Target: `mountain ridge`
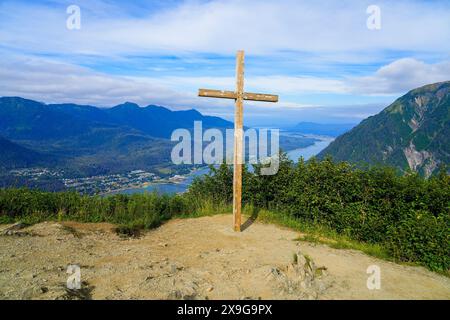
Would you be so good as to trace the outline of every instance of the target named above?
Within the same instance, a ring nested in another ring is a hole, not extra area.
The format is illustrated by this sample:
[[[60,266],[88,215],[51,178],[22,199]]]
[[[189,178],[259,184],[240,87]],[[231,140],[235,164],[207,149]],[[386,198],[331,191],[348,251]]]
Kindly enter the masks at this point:
[[[0,154],[0,167],[6,169],[12,169],[31,166],[37,166],[51,163],[55,161],[51,156],[40,153],[27,148],[17,144],[0,136],[0,150],[2,151]]]
[[[173,111],[164,107],[152,105],[144,107],[128,102],[109,108],[102,109],[94,106],[69,103],[57,104],[48,104],[19,97],[0,97],[0,136],[4,138],[4,143],[11,151],[8,157],[4,155],[3,169],[8,169],[36,164],[26,154],[33,154],[40,159],[53,159],[45,164],[49,167],[64,168],[69,175],[87,176],[123,172],[129,170],[142,169],[153,170],[157,167],[170,168],[178,172],[182,168],[175,168],[170,161],[170,152],[174,144],[170,139],[172,131],[178,128],[193,129],[193,121],[203,121],[203,127],[232,128],[234,123],[215,117],[205,116],[195,110]]]
[[[364,120],[356,127],[340,136],[318,155],[320,159],[330,154],[336,161],[349,161],[355,163],[366,162],[370,164],[385,164],[394,166],[403,171],[409,169],[420,173],[428,177],[442,164],[450,164],[450,81],[446,81],[427,85],[414,89],[396,100],[379,113]]]
[[[145,107],[139,107],[136,103],[127,102],[108,108],[100,108],[89,105],[80,105],[71,103],[49,104],[19,97],[0,97],[0,134],[11,139],[20,139],[49,138],[54,137],[58,133],[68,137],[73,134],[77,135],[100,122],[104,125],[128,127],[139,130],[154,137],[169,139],[172,132],[178,128],[193,129],[193,121],[202,121],[204,128],[233,128],[233,123],[218,117],[204,115],[194,109],[174,111],[164,107],[151,104]],[[33,131],[33,125],[39,126]],[[20,126],[26,122],[28,126]]]

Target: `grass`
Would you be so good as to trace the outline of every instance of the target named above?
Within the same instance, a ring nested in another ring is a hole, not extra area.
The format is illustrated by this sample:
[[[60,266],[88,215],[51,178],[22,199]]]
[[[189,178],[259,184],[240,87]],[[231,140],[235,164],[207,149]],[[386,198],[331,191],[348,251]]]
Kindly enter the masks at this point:
[[[296,241],[305,241],[313,243],[322,243],[336,249],[351,249],[361,251],[369,255],[386,260],[393,260],[381,245],[360,242],[353,240],[330,229],[321,225],[317,225],[299,220],[284,214],[263,209],[258,209],[251,205],[243,206],[242,212],[244,216],[263,223],[270,223],[297,231],[303,234]],[[123,237],[140,237],[142,230],[156,228],[170,217],[162,218],[158,214],[143,210],[138,214],[133,215],[128,212],[122,216],[110,217],[102,217],[98,219],[86,213],[67,215],[64,211],[60,210],[54,215],[50,215],[43,212],[36,212],[26,215],[20,216],[20,221],[29,224],[34,224],[43,221],[44,216],[45,220],[56,221],[64,221],[95,222],[106,221],[117,225],[115,230],[117,234]],[[174,215],[171,217],[184,218],[193,218],[223,214],[227,214],[232,212],[232,205],[223,203],[215,203],[211,200],[199,199],[195,205],[195,210]],[[74,231],[66,227],[69,232],[74,233]],[[3,221],[3,223],[9,223],[12,221]]]
[[[311,243],[324,244],[335,249],[343,249],[360,251],[368,255],[382,260],[394,262],[398,264],[412,266],[422,266],[426,268],[428,267],[420,262],[402,261],[398,261],[391,256],[386,248],[379,244],[375,244],[363,242],[351,239],[344,235],[339,234],[335,231],[321,225],[317,225],[299,220],[280,213],[266,210],[259,210],[257,221],[264,223],[269,223],[288,228],[302,233],[303,234],[294,241],[303,241]],[[432,271],[450,278],[450,271],[432,270]]]
[[[232,205],[224,203],[217,203],[211,200],[203,199],[186,199],[178,197],[160,197],[155,194],[136,195],[126,198],[118,196],[114,198],[90,198],[75,196],[77,205],[81,203],[75,210],[70,206],[66,209],[59,209],[49,213],[42,208],[27,211],[18,209],[22,214],[14,216],[8,215],[0,216],[0,223],[11,223],[15,221],[20,221],[30,225],[44,221],[110,222],[116,225],[116,233],[123,237],[140,237],[142,230],[155,228],[171,218],[192,218],[217,215],[218,214],[228,214],[232,212]],[[304,221],[282,213],[263,209],[259,209],[251,205],[243,206],[243,215],[249,218],[247,225],[251,227],[251,223],[256,220],[263,223],[270,223],[297,231],[302,234],[296,241],[302,241],[325,244],[332,248],[357,250],[371,256],[385,260],[396,261],[389,253],[387,249],[380,244],[367,243],[354,240],[325,226]],[[77,237],[81,236],[66,226],[67,231]],[[114,204],[114,211],[106,210]],[[67,203],[63,197],[62,203]],[[441,274],[448,275],[447,271]],[[127,203],[122,199],[128,199]]]
[[[281,213],[265,210],[260,210],[258,214],[258,221],[265,223],[270,223],[297,231],[303,234],[295,241],[303,241],[313,243],[325,244],[332,248],[339,249],[349,249],[361,251],[371,256],[385,260],[393,261],[392,257],[390,257],[387,250],[378,244],[374,244],[356,241],[338,233],[324,226],[302,221]]]
[[[177,217],[184,218],[193,218],[207,216],[212,216],[220,214],[226,214],[232,212],[232,206],[228,204],[222,203],[217,204],[209,199],[204,200],[200,200],[196,205],[196,209],[189,213],[182,214]]]

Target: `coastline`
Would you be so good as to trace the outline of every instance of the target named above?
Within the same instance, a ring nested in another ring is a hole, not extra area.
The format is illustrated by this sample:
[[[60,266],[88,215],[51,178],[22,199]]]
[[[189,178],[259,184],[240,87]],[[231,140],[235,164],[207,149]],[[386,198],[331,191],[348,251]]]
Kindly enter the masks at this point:
[[[121,188],[100,194],[101,196],[105,196],[123,193],[136,193],[151,192],[155,190],[147,190],[152,187],[155,189],[159,188],[166,189],[170,189],[176,193],[183,192],[185,191],[181,190],[176,191],[171,189],[176,189],[176,186],[180,186],[186,185],[189,178],[193,177],[200,171],[208,169],[208,166],[197,168],[193,168],[189,173],[182,175],[175,175],[167,178],[145,183],[141,185],[132,186]],[[336,138],[335,137],[318,135],[303,135],[317,139],[317,142],[305,148],[296,148],[285,151],[294,162],[298,161],[299,156],[301,156],[306,160],[318,153]],[[174,177],[178,177],[175,180]]]
[[[152,186],[157,187],[155,186],[168,185],[182,185],[187,180],[198,171],[207,169],[209,167],[203,167],[199,168],[195,168],[191,169],[189,173],[182,175],[176,174],[178,175],[171,176],[167,178],[155,180],[151,182],[147,182],[140,184],[132,185],[112,190],[98,194],[101,196],[106,196],[118,194],[125,191],[138,190],[142,190],[145,192],[148,190],[144,190]]]

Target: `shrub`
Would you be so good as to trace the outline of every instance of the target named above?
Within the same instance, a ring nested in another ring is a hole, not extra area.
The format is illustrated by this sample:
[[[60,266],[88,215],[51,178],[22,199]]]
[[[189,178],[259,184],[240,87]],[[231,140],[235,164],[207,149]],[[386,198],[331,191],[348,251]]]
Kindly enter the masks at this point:
[[[449,262],[450,198],[450,178],[446,173],[445,168],[437,175],[427,180],[415,173],[410,172],[402,176],[395,169],[387,167],[373,167],[361,170],[346,162],[334,163],[330,157],[320,161],[314,158],[306,162],[301,159],[295,166],[285,155],[281,155],[280,171],[274,176],[258,176],[259,167],[255,166],[253,174],[245,170],[243,174],[243,203],[257,208],[274,211],[300,221],[323,226],[356,240],[374,244],[380,244],[389,250],[391,256],[401,261],[412,261],[422,263],[434,270],[448,270],[450,266]],[[230,166],[223,165],[218,169],[212,171],[211,175],[195,181],[188,192],[192,195],[202,195],[218,201],[229,203],[232,199],[232,172]]]
[[[450,179],[445,168],[437,175],[427,180],[412,172],[401,176],[393,168],[375,167],[361,170],[345,162],[335,163],[329,158],[320,161],[315,159],[305,162],[301,159],[296,165],[282,153],[279,172],[271,177],[258,175],[261,166],[255,166],[251,172],[244,166],[243,177],[243,204],[252,212],[263,210],[271,215],[278,215],[280,220],[288,220],[291,225],[308,224],[325,228],[359,241],[381,246],[387,249],[392,257],[400,261],[420,262],[434,270],[447,271],[450,267],[449,243],[450,217]],[[180,195],[159,195],[155,193],[110,196],[106,197],[86,196],[71,192],[51,193],[26,189],[0,189],[0,224],[20,220],[31,223],[47,220],[76,220],[86,222],[108,222],[119,224],[118,233],[133,235],[141,228],[154,228],[173,216],[194,216],[231,211],[233,174],[231,166],[224,164],[216,168],[212,167],[209,175],[195,179],[187,193]]]

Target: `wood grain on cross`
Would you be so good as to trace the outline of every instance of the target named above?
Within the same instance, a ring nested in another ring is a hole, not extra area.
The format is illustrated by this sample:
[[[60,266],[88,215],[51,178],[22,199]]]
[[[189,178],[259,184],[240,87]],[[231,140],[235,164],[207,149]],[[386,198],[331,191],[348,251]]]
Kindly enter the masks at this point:
[[[238,51],[236,59],[236,91],[230,91],[203,89],[199,89],[198,96],[203,97],[221,98],[230,99],[234,99],[236,107],[235,112],[234,147],[234,164],[233,187],[233,209],[234,231],[241,231],[241,213],[242,191],[242,174],[243,152],[243,100],[274,102],[278,102],[278,96],[269,94],[251,93],[244,92],[244,51]]]

